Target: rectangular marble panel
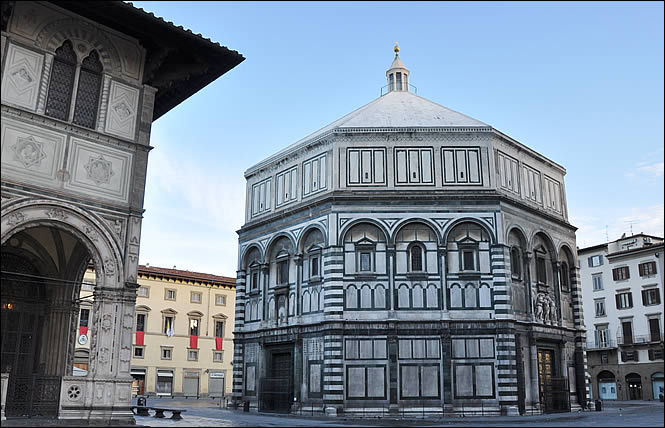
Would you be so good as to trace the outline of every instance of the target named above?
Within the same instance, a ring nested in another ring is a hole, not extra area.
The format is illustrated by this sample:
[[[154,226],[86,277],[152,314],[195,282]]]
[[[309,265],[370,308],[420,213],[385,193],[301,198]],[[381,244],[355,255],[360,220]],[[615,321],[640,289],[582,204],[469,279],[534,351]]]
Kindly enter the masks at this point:
[[[456,181],[459,183],[464,183],[468,182],[467,167],[467,158],[466,154],[467,154],[466,150],[455,150],[455,154],[456,168],[457,174]]]
[[[439,303],[438,302],[438,294],[436,286],[432,285],[428,285],[426,292],[427,294],[427,307],[430,308],[437,308]]]
[[[346,354],[345,355],[346,359],[358,359],[359,357],[359,341],[357,340],[350,339],[345,341],[346,350]]]
[[[316,363],[315,365],[314,363],[310,365],[309,393],[321,393],[321,364]]]
[[[413,348],[413,358],[416,359],[422,359],[426,357],[425,350],[425,340],[423,339],[413,339],[412,344]]]
[[[382,150],[374,150],[374,157],[373,161],[374,167],[374,177],[373,182],[378,184],[381,183],[385,183],[385,152]]]
[[[408,150],[409,166],[409,182],[414,183],[420,183],[420,173],[419,150]]]
[[[427,397],[439,397],[439,366],[422,366],[422,396]]]
[[[368,150],[361,150],[361,183],[372,183],[373,179],[372,174],[373,176],[372,165],[372,152]]]
[[[452,348],[453,358],[465,358],[466,354],[466,349],[465,340],[463,339],[452,339]]]
[[[440,347],[439,343],[440,343],[438,339],[428,339],[426,342],[426,352],[427,358],[439,358],[440,356]]]
[[[374,358],[377,359],[383,359],[387,358],[387,352],[386,350],[387,346],[386,340],[374,340]]]
[[[361,398],[365,397],[365,367],[348,367],[347,370],[348,375],[346,381],[347,379],[347,396],[350,398]]]
[[[443,156],[443,171],[444,183],[451,184],[456,183],[456,176],[454,156],[454,150],[442,150]]]
[[[138,103],[140,93],[139,89],[127,85],[112,79],[110,86],[105,128],[105,132],[121,137],[133,140],[135,136],[136,123],[137,119]]]
[[[421,161],[422,183],[433,183],[432,153],[431,148],[426,150],[421,150]]]
[[[246,369],[246,390],[249,391],[255,391],[256,367],[254,366],[247,366]]]
[[[44,60],[44,56],[41,54],[9,42],[6,56],[4,72],[2,79],[2,87],[1,91],[3,103],[7,102],[27,109],[31,111],[36,110],[40,84]]]
[[[469,183],[480,183],[480,175],[481,175],[479,154],[478,150],[468,150],[468,163],[469,171],[468,169],[469,179]]]
[[[68,168],[71,175],[70,181],[64,183],[65,189],[85,193],[89,195],[105,198],[109,198],[121,202],[128,202],[130,174],[133,155],[134,154],[81,139],[72,137],[71,142]]]
[[[313,190],[311,186],[312,180],[312,162],[305,162],[303,165],[303,196],[307,195]]]
[[[402,359],[410,359],[412,354],[411,349],[411,340],[404,340],[400,339],[399,341],[398,354],[399,358]]]
[[[479,340],[480,352],[480,357],[483,358],[494,358],[494,340],[490,338],[485,338],[487,339],[481,339]]]
[[[493,365],[475,365],[476,377],[476,396],[482,396],[489,397],[493,395]]]
[[[348,181],[351,184],[355,184],[360,183],[360,152],[357,150],[349,150],[348,155],[348,171],[349,176]]]
[[[368,397],[372,397],[377,398],[385,396],[385,367],[368,367],[367,370],[368,385],[367,386],[367,393]]]
[[[403,365],[401,368],[401,393],[402,397],[418,397],[420,391],[419,368],[418,366],[407,365]]]
[[[373,355],[372,345],[372,340],[360,340],[360,359],[372,359]]]
[[[318,188],[321,189],[326,189],[327,187],[327,157],[328,156],[324,155],[319,158],[320,162],[319,167],[320,174],[319,172],[319,179]]]
[[[473,366],[469,365],[455,365],[455,395],[458,397],[467,397],[473,395],[473,381],[472,374]]]
[[[407,183],[408,179],[407,175],[408,173],[406,157],[406,150],[396,150],[395,154],[396,158],[396,183],[401,184]]]
[[[466,342],[466,357],[469,358],[478,358],[479,356],[479,340],[477,339],[467,339]]]
[[[385,309],[386,307],[386,291],[384,287],[379,286],[374,289],[374,308],[380,308]]]
[[[7,118],[3,118],[1,126],[2,144],[1,154],[2,170],[2,177],[18,176],[28,181],[32,181],[43,185],[59,187],[60,183],[56,181],[57,172],[62,164],[66,135],[58,133]]]

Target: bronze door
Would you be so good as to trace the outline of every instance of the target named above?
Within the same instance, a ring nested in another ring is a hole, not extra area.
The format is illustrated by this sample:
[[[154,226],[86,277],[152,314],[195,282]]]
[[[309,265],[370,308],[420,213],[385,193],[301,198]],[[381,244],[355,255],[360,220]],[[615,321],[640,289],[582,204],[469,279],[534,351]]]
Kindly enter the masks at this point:
[[[554,366],[554,351],[550,350],[538,350],[538,359],[539,381],[540,402],[544,410],[549,410],[553,408],[552,396],[548,393],[550,389],[552,378],[555,373]]]

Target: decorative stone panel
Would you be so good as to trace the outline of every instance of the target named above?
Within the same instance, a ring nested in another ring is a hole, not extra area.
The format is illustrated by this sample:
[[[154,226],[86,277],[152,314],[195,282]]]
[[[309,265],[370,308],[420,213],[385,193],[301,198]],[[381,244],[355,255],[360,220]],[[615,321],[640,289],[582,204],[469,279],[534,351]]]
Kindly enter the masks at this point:
[[[138,108],[139,90],[113,80],[111,82],[106,119],[105,132],[129,139],[134,140]]]
[[[3,177],[10,173],[14,177],[21,177],[27,181],[50,186],[56,185],[56,175],[62,160],[66,136],[4,117],[2,121],[1,129],[2,141],[2,173]]]
[[[36,110],[37,103],[39,92],[39,87],[44,59],[43,55],[10,43],[8,48],[4,74],[2,78],[2,97],[3,103],[8,102],[32,111]]]
[[[84,140],[72,137],[70,152],[69,168],[72,179],[63,186],[67,189],[82,192],[94,196],[113,199],[120,202],[128,202],[130,169],[133,157],[131,153],[104,146],[105,147]]]

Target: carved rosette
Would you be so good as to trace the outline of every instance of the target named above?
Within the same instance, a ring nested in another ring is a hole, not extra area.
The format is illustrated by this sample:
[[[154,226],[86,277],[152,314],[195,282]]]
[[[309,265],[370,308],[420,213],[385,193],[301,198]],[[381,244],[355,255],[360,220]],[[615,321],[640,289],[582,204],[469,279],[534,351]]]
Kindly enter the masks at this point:
[[[98,158],[90,157],[88,163],[84,167],[87,172],[87,178],[93,181],[96,185],[109,184],[111,177],[115,174],[112,168],[112,163],[104,158],[101,154]]]
[[[104,314],[102,318],[102,327],[104,331],[109,331],[112,325],[112,315],[108,314]]]
[[[7,219],[7,223],[11,226],[15,226],[25,221],[25,217],[22,213],[18,212],[17,213],[13,213],[8,216]]]
[[[49,218],[56,219],[63,221],[68,218],[68,216],[64,211],[64,210],[57,208],[53,208],[49,210],[46,213]]]
[[[107,364],[109,361],[109,357],[110,351],[109,349],[105,347],[106,348],[101,348],[100,351],[98,358],[99,362],[103,364]]]
[[[14,159],[21,163],[25,168],[29,168],[33,166],[39,166],[46,155],[43,150],[43,143],[36,141],[34,137],[31,136],[27,137],[19,137],[16,143],[12,147],[14,154]]]
[[[104,268],[105,274],[106,276],[110,276],[114,275],[115,271],[115,263],[112,259],[108,258],[104,260]]]

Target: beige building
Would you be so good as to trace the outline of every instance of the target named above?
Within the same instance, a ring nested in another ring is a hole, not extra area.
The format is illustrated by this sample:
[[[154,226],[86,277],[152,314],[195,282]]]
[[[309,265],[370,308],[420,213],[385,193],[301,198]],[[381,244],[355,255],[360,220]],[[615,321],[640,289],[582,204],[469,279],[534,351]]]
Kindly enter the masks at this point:
[[[231,384],[235,296],[235,278],[181,270],[139,265],[138,271],[138,287],[132,343],[131,374],[134,379],[132,395],[206,397],[220,397],[231,394]],[[74,375],[87,375],[90,347],[88,337],[88,326],[94,315],[92,289],[95,279],[95,269],[91,267],[86,271],[80,295],[81,302],[74,365]]]

